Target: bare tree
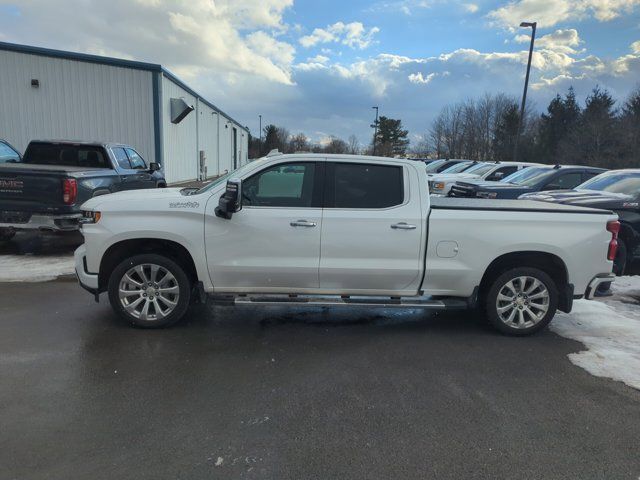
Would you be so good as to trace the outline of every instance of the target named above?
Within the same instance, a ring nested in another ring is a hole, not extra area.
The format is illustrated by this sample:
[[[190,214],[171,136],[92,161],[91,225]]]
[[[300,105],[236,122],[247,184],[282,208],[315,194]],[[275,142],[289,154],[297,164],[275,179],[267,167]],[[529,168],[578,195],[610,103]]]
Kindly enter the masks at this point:
[[[348,141],[347,153],[354,155],[355,155],[359,154],[361,150],[360,145],[360,144],[357,137],[353,134],[349,136]]]
[[[289,148],[288,148],[291,153],[302,152],[306,152],[310,151],[311,147],[308,138],[303,133],[299,133],[299,134],[292,136],[289,142]]]

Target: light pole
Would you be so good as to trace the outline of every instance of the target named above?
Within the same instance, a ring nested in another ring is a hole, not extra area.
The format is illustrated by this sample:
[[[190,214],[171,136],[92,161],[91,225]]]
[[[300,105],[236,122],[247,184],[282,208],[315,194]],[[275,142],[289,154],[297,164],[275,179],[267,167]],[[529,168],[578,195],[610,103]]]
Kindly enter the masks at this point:
[[[534,46],[537,22],[522,22],[519,27],[526,28],[532,27],[531,39],[528,60],[526,74],[521,106],[519,119],[518,120],[518,128],[515,140],[513,161],[518,161],[518,148],[519,138],[521,134],[523,119],[525,113],[526,99],[530,74],[531,65]]]
[[[261,128],[262,122],[262,116],[263,115],[259,114],[259,149],[258,156],[262,155],[261,154],[262,144],[262,126]]]
[[[376,147],[377,137],[378,123],[379,123],[378,119],[379,107],[375,106],[371,109],[375,109],[376,113],[375,120],[373,125],[370,126],[374,128],[373,145],[373,156],[377,155],[376,154]]]

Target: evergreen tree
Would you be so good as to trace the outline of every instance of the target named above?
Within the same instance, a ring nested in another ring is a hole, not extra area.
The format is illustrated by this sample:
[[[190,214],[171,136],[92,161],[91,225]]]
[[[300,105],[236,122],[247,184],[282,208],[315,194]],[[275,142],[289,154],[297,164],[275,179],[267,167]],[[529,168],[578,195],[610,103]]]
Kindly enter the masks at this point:
[[[518,107],[516,103],[513,103],[506,107],[498,120],[494,133],[493,148],[495,160],[504,161],[509,161],[513,160],[515,144],[515,140],[518,133],[519,121],[520,116]]]
[[[538,140],[540,161],[547,163],[556,163],[560,161],[559,154],[559,149],[562,142],[566,141],[567,137],[580,119],[580,108],[576,101],[575,92],[571,86],[568,92],[563,99],[559,94],[550,102],[546,113],[541,116],[540,128]]]
[[[375,139],[376,143],[376,154],[380,156],[386,156],[391,157],[404,155],[409,144],[408,135],[408,130],[403,129],[401,120],[380,116],[377,135]]]

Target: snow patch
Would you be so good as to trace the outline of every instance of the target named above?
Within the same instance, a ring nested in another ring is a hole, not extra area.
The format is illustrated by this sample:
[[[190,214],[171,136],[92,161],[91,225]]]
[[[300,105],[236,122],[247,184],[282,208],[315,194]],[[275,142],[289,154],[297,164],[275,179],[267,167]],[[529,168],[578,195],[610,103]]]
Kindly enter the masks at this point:
[[[612,297],[606,297],[599,301],[580,300],[575,302],[572,314],[558,314],[550,326],[553,331],[564,337],[579,341],[585,345],[588,350],[568,355],[571,362],[596,376],[612,378],[640,390],[640,306],[637,299],[640,295],[640,277],[620,277],[615,280]]]
[[[62,275],[74,274],[75,270],[73,253],[68,255],[57,255],[53,256],[41,255],[0,255],[0,282],[43,282],[53,280]]]

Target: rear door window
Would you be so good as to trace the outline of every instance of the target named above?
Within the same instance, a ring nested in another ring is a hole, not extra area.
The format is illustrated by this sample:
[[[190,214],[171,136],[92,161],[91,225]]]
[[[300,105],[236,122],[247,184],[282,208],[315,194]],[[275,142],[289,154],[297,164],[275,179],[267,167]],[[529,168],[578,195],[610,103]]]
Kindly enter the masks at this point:
[[[517,166],[506,166],[498,169],[486,178],[486,180],[491,181],[498,181],[503,179],[517,171]]]
[[[353,163],[332,163],[330,169],[334,173],[328,176],[328,180],[326,184],[325,203],[328,208],[362,209],[375,209],[386,208],[401,205],[404,201],[404,193],[403,170],[401,166]]]

